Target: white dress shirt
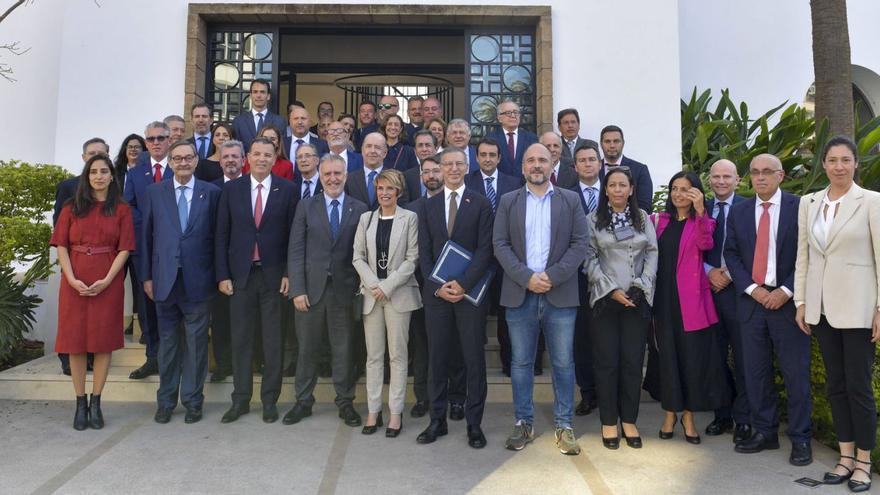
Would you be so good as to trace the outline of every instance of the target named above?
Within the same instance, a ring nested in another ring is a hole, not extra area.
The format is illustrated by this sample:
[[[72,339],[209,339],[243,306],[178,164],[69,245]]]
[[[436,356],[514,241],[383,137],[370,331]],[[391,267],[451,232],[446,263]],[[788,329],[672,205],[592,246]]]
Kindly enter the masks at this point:
[[[516,152],[518,143],[518,133],[519,129],[518,127],[511,131],[506,130],[502,126],[502,131],[504,135],[504,143],[502,143],[506,150],[507,146],[508,146],[509,132],[513,132],[513,143],[514,153]],[[511,157],[514,158],[516,157]]]
[[[260,183],[263,185],[262,192],[262,211],[265,212],[267,202],[271,186],[272,176],[270,173],[262,182],[257,181],[253,175],[250,175],[251,191],[251,199],[252,213],[255,212],[257,196],[258,192],[257,187]]]
[[[463,183],[460,187],[454,190],[447,188],[449,187],[444,186],[444,211],[446,223],[448,226],[449,218],[449,209],[450,197],[452,192],[456,192],[457,194],[455,199],[457,208],[456,207],[456,211],[460,210],[460,207],[462,196],[465,191],[465,186]]]
[[[492,185],[498,195],[498,169],[496,168],[491,175],[486,175],[481,168],[480,171],[482,179],[485,188],[486,181],[487,178],[493,178]]]
[[[258,112],[252,109],[251,111],[253,116],[254,127],[258,132],[260,129],[259,124],[260,120],[260,116],[262,114],[264,126],[268,122],[266,122],[268,114],[268,109],[263,109],[262,111]]]
[[[768,249],[767,272],[765,276],[764,285],[776,287],[778,282],[776,279],[776,241],[779,223],[780,209],[782,193],[781,189],[777,189],[773,196],[769,199],[770,207],[768,211],[770,219],[770,227]],[[763,213],[762,200],[756,196],[754,215],[755,213],[755,218],[756,234],[760,222],[760,218]],[[758,285],[754,283],[744,290],[749,296]],[[781,289],[791,297],[794,293],[788,288],[783,286]]]

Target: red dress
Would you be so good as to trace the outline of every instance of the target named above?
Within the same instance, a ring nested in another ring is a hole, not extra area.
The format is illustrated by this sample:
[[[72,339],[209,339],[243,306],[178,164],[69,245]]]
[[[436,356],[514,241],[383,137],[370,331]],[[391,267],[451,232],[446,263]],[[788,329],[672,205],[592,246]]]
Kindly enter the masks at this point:
[[[71,204],[62,209],[50,242],[52,246],[63,246],[67,248],[73,272],[77,279],[88,285],[106,276],[119,251],[135,251],[134,232],[131,211],[127,204],[119,202],[114,216],[103,216],[103,202],[98,202],[85,217],[79,218],[72,214]],[[59,292],[59,315],[55,350],[60,353],[77,354],[88,352],[101,353],[109,352],[124,347],[123,327],[124,287],[125,270],[123,268],[110,283],[98,296],[82,296],[68,284],[66,277],[62,274]],[[94,248],[111,247],[111,252],[92,254],[75,250],[73,246],[90,247]]]

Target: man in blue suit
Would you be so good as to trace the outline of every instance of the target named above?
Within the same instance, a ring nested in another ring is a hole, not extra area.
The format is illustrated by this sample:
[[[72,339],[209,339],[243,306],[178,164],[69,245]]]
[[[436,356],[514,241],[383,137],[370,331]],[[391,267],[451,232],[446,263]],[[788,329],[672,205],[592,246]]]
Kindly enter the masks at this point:
[[[718,330],[714,335],[724,357],[725,373],[730,388],[736,391],[733,403],[715,411],[715,418],[705,429],[707,435],[714,436],[733,431],[735,444],[751,436],[749,403],[745,387],[744,368],[742,350],[742,339],[736,302],[737,296],[723,253],[726,236],[726,226],[731,207],[746,199],[734,193],[740,180],[735,164],[729,160],[723,159],[717,161],[711,166],[709,177],[710,186],[714,194],[714,199],[706,200],[705,208],[716,220],[713,249],[706,255],[704,267],[712,287],[713,298],[719,318]],[[735,370],[729,369],[726,358],[732,349]]]
[[[290,112],[288,133],[284,135],[284,145],[289,157],[295,160],[297,148],[302,144],[312,144],[317,150],[319,157],[323,156],[329,152],[329,148],[326,141],[313,136],[309,133],[310,120],[310,116],[307,110],[300,106],[293,106]]]
[[[507,100],[501,103],[497,108],[498,120],[501,128],[490,133],[485,137],[490,137],[500,144],[502,149],[501,160],[499,167],[501,171],[509,175],[522,176],[522,158],[525,151],[531,144],[538,142],[538,136],[525,129],[519,127],[521,116],[521,111],[519,106],[516,102]]]
[[[600,137],[600,142],[604,156],[604,160],[600,174],[600,178],[604,180],[606,169],[610,167],[621,166],[628,167],[636,187],[636,194],[639,207],[648,213],[652,213],[653,184],[648,167],[644,164],[622,155],[625,142],[622,129],[615,125],[608,125],[601,130]]]
[[[147,156],[134,167],[128,170],[125,183],[124,197],[131,208],[136,238],[141,239],[143,234],[142,223],[143,212],[147,199],[147,187],[158,182],[171,180],[173,172],[168,163],[168,151],[170,143],[170,128],[163,122],[154,121],[146,126],[145,139],[147,146]],[[139,323],[145,348],[146,360],[142,366],[131,372],[129,379],[142,379],[158,373],[158,363],[159,335],[155,302],[144,292],[142,283],[134,296],[138,298],[139,315]],[[144,281],[147,274],[143,272],[143,253],[137,250],[131,256],[136,276],[139,281]]]
[[[191,424],[201,420],[204,399],[203,388],[208,369],[208,327],[211,301],[217,290],[214,274],[214,237],[220,189],[212,184],[198,180],[193,175],[198,159],[196,147],[187,141],[179,141],[170,146],[169,155],[174,173],[172,180],[153,184],[147,188],[142,211],[142,239],[140,245],[144,290],[149,298],[156,302],[160,340],[158,358],[160,381],[157,397],[158,407],[154,418],[157,423],[164,424],[169,422],[179,397],[186,409],[185,422]]]
[[[252,361],[256,323],[260,322],[264,368],[260,392],[263,408],[263,422],[272,423],[279,419],[276,404],[281,391],[283,346],[282,303],[288,292],[287,261],[287,245],[296,203],[294,185],[271,174],[271,166],[275,163],[276,155],[273,143],[265,137],[257,137],[252,143],[248,156],[250,173],[231,182],[223,188],[219,201],[214,254],[218,290],[231,298],[231,327],[234,386],[232,394],[232,405],[222,418],[223,423],[232,422],[249,412],[253,386]],[[259,311],[259,319],[255,318],[255,311]]]
[[[463,119],[456,118],[450,121],[447,127],[446,137],[450,146],[458,147],[464,151],[469,165],[468,172],[470,174],[478,171],[480,168],[478,161],[477,152],[474,146],[470,145],[471,133],[470,124]]]
[[[284,129],[287,125],[284,118],[271,112],[267,107],[271,99],[270,81],[263,79],[255,79],[250,86],[250,95],[251,111],[237,115],[233,121],[234,136],[243,143],[246,151],[257,134],[265,125],[272,125],[279,129]]]
[[[812,435],[810,414],[812,408],[810,380],[811,349],[809,336],[801,332],[795,322],[795,307],[792,300],[797,249],[799,197],[780,191],[779,186],[785,175],[780,159],[770,154],[760,154],[751,161],[749,174],[757,197],[734,204],[727,220],[727,234],[724,250],[724,258],[738,296],[737,305],[741,328],[746,390],[750,407],[753,435],[735,446],[735,451],[742,453],[752,453],[779,448],[772,349],[775,353],[784,380],[788,398],[788,436],[792,443],[790,463],[799,467],[812,463],[810,440]]]

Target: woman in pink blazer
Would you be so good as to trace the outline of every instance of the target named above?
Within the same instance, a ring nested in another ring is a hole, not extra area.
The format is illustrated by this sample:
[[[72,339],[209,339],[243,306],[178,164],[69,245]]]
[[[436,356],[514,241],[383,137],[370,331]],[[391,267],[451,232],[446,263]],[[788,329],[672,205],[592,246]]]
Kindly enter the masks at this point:
[[[703,266],[704,256],[713,246],[713,233],[716,222],[705,210],[702,186],[696,173],[681,171],[671,178],[665,211],[653,216],[657,231],[659,256],[654,309],[654,338],[652,343],[656,351],[651,353],[645,387],[654,398],[660,401],[666,415],[659,435],[661,439],[672,439],[678,412],[683,412],[681,419],[686,441],[693,444],[700,444],[700,437],[694,421],[694,411],[711,411],[729,402],[731,392],[724,376],[720,348],[714,341],[715,325],[718,320],[711,293],[711,287]]]

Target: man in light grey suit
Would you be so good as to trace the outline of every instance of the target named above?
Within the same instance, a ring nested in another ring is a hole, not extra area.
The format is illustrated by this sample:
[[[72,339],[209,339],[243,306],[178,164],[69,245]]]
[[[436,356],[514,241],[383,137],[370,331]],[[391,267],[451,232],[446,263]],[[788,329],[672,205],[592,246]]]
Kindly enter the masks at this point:
[[[317,358],[323,332],[328,332],[331,351],[332,373],[339,416],[348,426],[360,426],[361,418],[352,406],[355,393],[356,377],[352,360],[353,314],[352,303],[359,284],[357,273],[352,265],[354,237],[359,219],[367,209],[366,205],[343,192],[346,176],[346,164],[339,155],[328,154],[322,158],[319,169],[323,192],[301,201],[296,210],[288,246],[288,275],[290,279],[290,292],[296,312],[295,325],[299,347],[295,386],[296,404],[283,418],[283,424],[294,424],[311,415],[311,408],[315,401],[313,391],[317,381]]]
[[[554,186],[550,181],[553,163],[552,155],[543,144],[532,144],[523,156],[523,173],[527,181],[526,186],[501,197],[494,224],[493,241],[495,255],[504,272],[500,304],[505,306],[512,350],[511,375],[516,421],[513,431],[506,444],[507,449],[520,450],[534,439],[532,424],[534,419],[533,390],[533,369],[538,335],[543,330],[550,355],[553,375],[555,430],[557,446],[563,454],[576,455],[581,451],[572,428],[574,384],[573,340],[576,315],[579,302],[577,271],[584,261],[587,245],[587,222],[577,193]]]

